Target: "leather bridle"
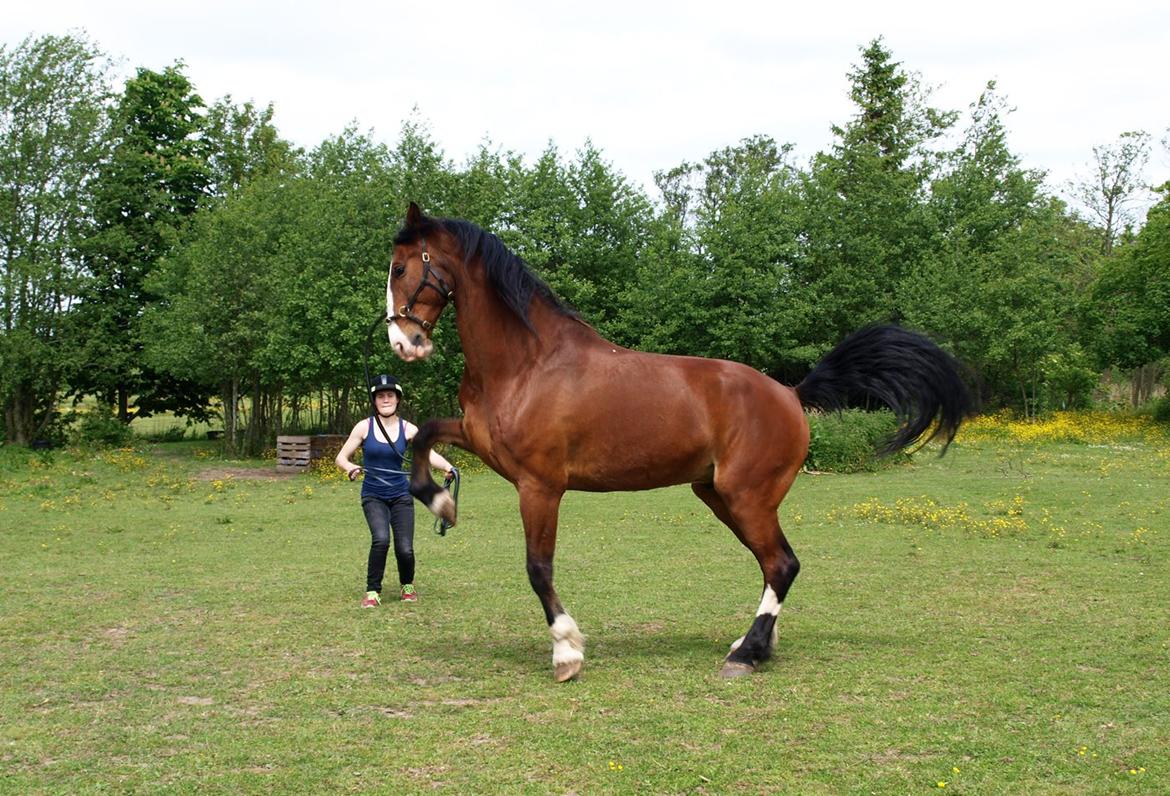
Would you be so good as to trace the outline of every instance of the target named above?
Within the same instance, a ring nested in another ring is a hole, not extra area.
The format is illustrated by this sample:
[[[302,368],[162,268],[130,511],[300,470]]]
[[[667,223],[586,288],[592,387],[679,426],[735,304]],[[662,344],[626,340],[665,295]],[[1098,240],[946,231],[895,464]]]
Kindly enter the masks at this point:
[[[423,264],[423,278],[407,302],[386,318],[387,325],[399,319],[409,320],[419,325],[428,333],[432,330],[433,324],[418,316],[413,311],[414,305],[422,292],[426,288],[430,288],[438,292],[443,297],[445,304],[453,299],[454,291],[434,268],[425,241],[420,239],[421,256]],[[393,270],[389,278],[393,279]]]

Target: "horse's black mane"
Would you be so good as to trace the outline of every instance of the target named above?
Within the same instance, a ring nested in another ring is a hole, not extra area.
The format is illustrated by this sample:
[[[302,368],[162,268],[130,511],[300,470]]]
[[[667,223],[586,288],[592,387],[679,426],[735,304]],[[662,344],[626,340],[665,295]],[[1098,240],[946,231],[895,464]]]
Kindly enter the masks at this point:
[[[468,221],[457,219],[424,217],[419,223],[402,227],[394,238],[394,245],[407,245],[436,232],[439,228],[456,237],[463,251],[465,264],[476,256],[480,260],[496,293],[509,309],[528,327],[533,328],[528,316],[528,308],[533,295],[538,296],[559,313],[576,319],[577,314],[557,297],[550,287],[537,275],[525,261],[513,252],[495,235]]]

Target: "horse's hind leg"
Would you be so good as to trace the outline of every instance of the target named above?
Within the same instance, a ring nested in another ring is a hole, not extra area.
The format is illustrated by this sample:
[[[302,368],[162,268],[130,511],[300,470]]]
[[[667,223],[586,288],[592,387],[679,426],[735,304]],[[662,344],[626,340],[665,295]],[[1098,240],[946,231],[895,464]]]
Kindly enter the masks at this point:
[[[541,602],[553,639],[553,657],[554,677],[558,683],[579,677],[584,662],[584,639],[575,621],[564,609],[553,585],[553,566],[559,505],[562,495],[542,488],[520,487],[520,510],[525,532],[528,577],[531,585]]]
[[[778,504],[790,485],[792,478],[787,476],[779,485],[779,496],[774,503],[753,490],[730,495],[731,502],[711,484],[692,483],[692,489],[756,557],[764,577],[764,589],[754,620],[747,633],[733,644],[721,673],[725,677],[734,677],[754,671],[759,664],[771,656],[776,640],[777,630],[776,625],[781,606],[791,585],[799,571],[799,562],[780,529],[776,513]]]

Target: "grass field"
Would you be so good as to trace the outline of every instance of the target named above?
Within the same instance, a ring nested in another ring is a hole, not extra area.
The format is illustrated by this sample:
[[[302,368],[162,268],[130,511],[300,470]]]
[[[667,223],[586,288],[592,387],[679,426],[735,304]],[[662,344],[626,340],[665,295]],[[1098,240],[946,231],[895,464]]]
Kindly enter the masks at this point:
[[[762,587],[755,562],[683,487],[636,494],[568,495],[562,513],[556,583],[588,639],[583,679],[559,686],[552,682],[550,637],[526,579],[515,495],[509,485],[482,469],[465,475],[459,526],[441,539],[418,513],[419,603],[360,610],[368,538],[353,485],[320,474],[261,481],[245,476],[271,463],[222,461],[206,444],[182,443],[87,455],[0,450],[0,791],[7,793],[979,793],[1170,793],[1170,441],[1157,433],[1118,431],[1071,443],[976,427],[941,460],[923,452],[908,466],[860,476],[801,475],[780,516],[804,567],[781,614],[778,656],[756,675],[728,682],[716,676],[727,645],[748,627]]]

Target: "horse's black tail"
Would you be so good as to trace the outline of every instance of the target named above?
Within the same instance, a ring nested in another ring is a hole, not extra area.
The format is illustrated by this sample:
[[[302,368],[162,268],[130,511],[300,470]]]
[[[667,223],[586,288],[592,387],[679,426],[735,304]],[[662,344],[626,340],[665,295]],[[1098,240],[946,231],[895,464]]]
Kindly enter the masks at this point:
[[[883,454],[893,453],[915,442],[937,421],[926,442],[939,436],[945,440],[943,452],[953,439],[962,421],[974,408],[972,397],[962,377],[962,368],[956,360],[925,336],[894,326],[882,325],[865,328],[852,334],[827,354],[795,389],[803,406],[830,411],[853,407],[867,407],[876,402],[891,409],[900,421],[900,428],[880,449]]]

